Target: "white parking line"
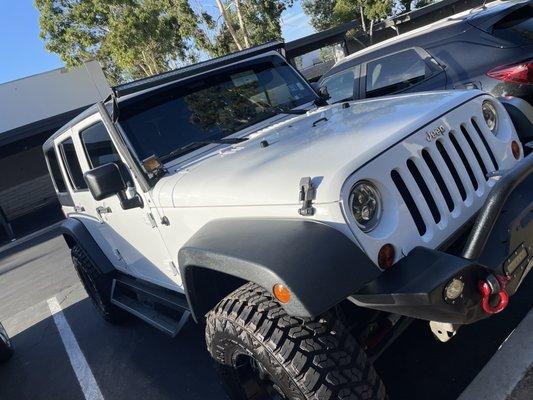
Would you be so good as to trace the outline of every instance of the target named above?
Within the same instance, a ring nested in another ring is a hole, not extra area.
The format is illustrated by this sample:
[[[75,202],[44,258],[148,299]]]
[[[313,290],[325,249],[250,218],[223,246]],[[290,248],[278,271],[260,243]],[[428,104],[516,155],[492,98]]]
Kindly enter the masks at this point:
[[[83,393],[86,400],[104,400],[103,396],[91,370],[82,352],[70,327],[63,313],[60,305],[56,297],[47,300],[48,305],[58,330],[72,366],[81,387]]]

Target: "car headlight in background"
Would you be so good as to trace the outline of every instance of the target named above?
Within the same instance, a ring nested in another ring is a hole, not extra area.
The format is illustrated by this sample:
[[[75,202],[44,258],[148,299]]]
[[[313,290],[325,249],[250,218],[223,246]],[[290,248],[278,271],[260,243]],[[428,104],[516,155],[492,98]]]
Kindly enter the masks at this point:
[[[364,232],[368,232],[375,228],[379,222],[381,216],[382,206],[380,191],[371,183],[367,181],[358,181],[352,189],[349,200],[352,213],[359,228]]]
[[[496,108],[492,102],[488,100],[484,100],[482,104],[482,113],[485,121],[487,125],[492,132],[493,133],[495,133],[497,126],[498,122],[498,118]]]

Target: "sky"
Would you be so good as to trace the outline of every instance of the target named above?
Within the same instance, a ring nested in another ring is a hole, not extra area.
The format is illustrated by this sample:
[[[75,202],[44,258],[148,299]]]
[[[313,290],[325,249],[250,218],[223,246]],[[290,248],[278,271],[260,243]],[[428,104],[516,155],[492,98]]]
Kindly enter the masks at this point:
[[[0,0],[0,83],[6,82],[62,67],[63,63],[57,55],[46,51],[43,42],[39,37],[39,14],[33,5],[33,0]],[[313,33],[307,17],[303,12],[299,1],[296,1],[293,7],[282,14],[282,33],[285,40],[289,41]]]

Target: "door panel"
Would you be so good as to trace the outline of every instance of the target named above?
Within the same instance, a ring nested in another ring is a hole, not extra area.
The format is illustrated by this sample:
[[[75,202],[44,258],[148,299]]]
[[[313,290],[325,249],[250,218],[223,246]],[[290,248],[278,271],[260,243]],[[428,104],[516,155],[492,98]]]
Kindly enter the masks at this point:
[[[181,282],[170,256],[161,236],[156,218],[150,216],[156,211],[150,209],[148,198],[149,194],[141,192],[131,173],[125,180],[131,185],[135,186],[145,206],[124,210],[117,195],[112,196],[102,201],[96,201],[88,191],[85,201],[85,214],[83,221],[91,232],[99,238],[98,243],[103,243],[102,249],[117,268],[129,274],[168,288],[180,290]],[[117,153],[116,148],[101,121],[100,115],[96,114],[71,129],[82,167],[84,172],[103,164],[110,162],[125,163],[124,159]],[[124,167],[124,173],[129,173],[128,167]]]

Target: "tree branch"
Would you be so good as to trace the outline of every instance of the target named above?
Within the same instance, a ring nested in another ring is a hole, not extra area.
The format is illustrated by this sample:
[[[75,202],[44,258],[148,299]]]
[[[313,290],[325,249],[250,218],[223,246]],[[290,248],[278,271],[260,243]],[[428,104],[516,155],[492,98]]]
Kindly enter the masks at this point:
[[[226,26],[236,45],[238,49],[238,50],[242,50],[243,48],[241,44],[238,39],[238,37],[229,19],[223,4],[221,0],[216,0],[217,5],[224,20]]]
[[[247,47],[250,47],[250,40],[248,32],[242,16],[240,5],[240,0],[234,0],[235,5],[236,7],[236,11],[238,18],[241,30],[242,30],[246,48]]]

